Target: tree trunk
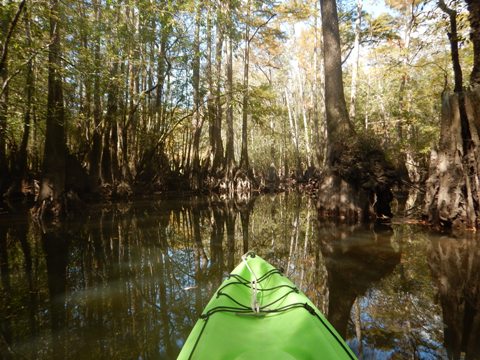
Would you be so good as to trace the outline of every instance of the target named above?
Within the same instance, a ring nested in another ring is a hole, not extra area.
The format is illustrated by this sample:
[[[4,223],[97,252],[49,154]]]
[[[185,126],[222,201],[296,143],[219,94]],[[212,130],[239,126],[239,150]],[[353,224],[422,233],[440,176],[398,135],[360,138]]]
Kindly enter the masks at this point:
[[[227,75],[227,81],[226,112],[227,129],[225,158],[227,173],[231,172],[235,164],[234,143],[233,111],[233,38],[234,34],[233,25],[233,0],[229,0],[228,7],[229,18],[227,52],[227,61],[226,65]]]
[[[122,148],[122,155],[121,164],[122,180],[129,182],[131,180],[131,176],[129,162],[129,155],[131,143],[129,137],[129,129],[136,121],[137,115],[135,109],[135,105],[134,98],[136,94],[135,89],[135,77],[136,67],[134,63],[135,62],[134,57],[133,51],[129,56],[128,65],[127,79],[128,84],[127,93],[129,101],[128,102],[128,109],[127,114],[124,118],[123,125],[120,132]]]
[[[113,159],[113,148],[117,149],[117,142],[118,140],[116,118],[118,111],[118,85],[112,81],[109,86],[107,98],[107,107],[105,117],[105,122],[102,157],[101,158],[101,178],[103,183],[113,184],[114,178],[118,177],[118,169],[116,175],[113,170],[113,166],[118,167],[118,161],[115,150],[115,159]],[[110,77],[115,80],[118,75],[118,69],[119,65],[117,60],[115,60],[110,73]]]
[[[478,180],[480,174],[478,149],[480,145],[479,134],[476,124],[480,121],[479,111],[480,97],[480,88],[476,87],[467,92],[463,89],[462,72],[459,59],[456,11],[447,7],[444,1],[440,0],[439,5],[450,17],[450,31],[448,35],[450,40],[455,81],[454,94],[443,93],[442,98],[442,116],[438,151],[432,151],[429,176],[427,183],[427,193],[425,199],[425,213],[431,223],[435,226],[462,228],[472,228],[480,226],[479,218],[480,214],[480,184]],[[478,11],[469,17],[479,16],[480,7],[469,6],[470,10]],[[472,74],[476,72],[475,65]]]
[[[244,40],[245,44],[244,53],[244,58],[243,89],[242,112],[242,140],[241,147],[240,166],[244,171],[248,171],[250,167],[249,163],[248,150],[248,129],[249,107],[249,72],[250,50],[250,27],[248,23],[245,24]],[[250,0],[247,0],[247,14],[246,18],[249,19],[250,15]]]
[[[296,166],[296,177],[300,171],[300,163],[299,142],[298,129],[297,125],[296,116],[290,104],[289,96],[287,88],[285,88],[285,98],[287,107],[289,124],[289,128],[293,145],[294,146]]]
[[[210,151],[209,162],[210,160],[209,169],[214,173],[215,173],[220,162],[218,158],[217,144],[218,140],[217,125],[217,112],[216,89],[214,85],[214,76],[212,59],[213,55],[213,26],[212,22],[213,12],[213,4],[209,4],[207,18],[207,52],[206,50],[207,58],[206,72],[208,87],[207,110],[209,130],[209,137]],[[218,26],[217,28],[217,36],[218,34]]]
[[[304,131],[305,146],[306,150],[307,162],[307,167],[310,167],[312,165],[311,152],[310,138],[309,129],[310,127],[308,123],[307,115],[307,111],[305,103],[306,102],[303,85],[302,78],[301,80],[300,75],[298,78],[299,82],[301,101],[301,108],[303,121]]]
[[[407,168],[407,155],[412,152],[408,145],[409,135],[408,126],[405,133],[406,121],[404,120],[409,119],[411,91],[409,88],[410,69],[409,64],[411,63],[410,54],[410,46],[415,23],[416,15],[415,11],[416,6],[413,2],[404,7],[404,28],[403,39],[400,73],[401,71],[401,80],[398,93],[397,110],[398,115],[394,117],[397,129],[397,137],[396,142],[399,146],[400,151],[395,161],[400,177],[407,182],[411,182],[410,175]],[[385,128],[385,133],[389,130]],[[382,96],[382,103],[384,101]]]
[[[39,198],[39,203],[49,199],[57,203],[65,189],[66,169],[66,155],[67,151],[65,141],[65,121],[63,99],[63,92],[62,77],[60,69],[62,69],[60,31],[61,26],[60,17],[60,4],[58,0],[50,0],[50,38],[48,68],[48,87],[45,148]]]
[[[471,40],[473,44],[474,55],[474,59],[473,68],[470,77],[471,86],[480,84],[480,2],[475,0],[466,0],[468,11],[469,9],[469,18],[471,30],[470,34]]]
[[[350,110],[349,114],[351,119],[355,120],[356,114],[356,102],[357,84],[357,80],[359,65],[360,46],[361,26],[362,16],[363,0],[357,0],[357,18],[355,22],[355,34],[353,54],[354,56],[354,62],[352,66],[351,92],[350,101]]]
[[[5,60],[0,69],[0,79],[2,86],[0,96],[0,173],[3,174],[0,179],[0,194],[3,194],[4,191],[10,176],[8,165],[6,149],[7,124],[8,112],[8,94],[9,90],[7,82],[8,80],[8,44],[4,43],[8,36],[11,19],[7,10],[2,8],[5,6],[2,1],[1,5],[2,15],[0,19],[0,28],[2,39],[2,54]]]
[[[160,26],[161,26],[160,38],[160,42],[157,66],[157,84],[155,104],[155,114],[156,120],[160,125],[160,132],[165,131],[164,129],[166,114],[164,106],[165,96],[164,92],[165,82],[169,69],[168,63],[166,67],[167,57],[167,49],[169,36],[172,30],[170,8],[162,14]],[[164,1],[164,6],[169,7],[169,1]]]
[[[328,217],[347,222],[365,222],[376,218],[391,217],[390,203],[392,199],[391,186],[396,179],[396,174],[391,165],[386,159],[383,150],[377,144],[373,144],[371,139],[361,137],[356,134],[349,119],[344,94],[341,63],[341,51],[336,4],[335,0],[325,0],[321,2],[325,73],[325,96],[327,131],[327,168],[318,192],[318,208],[321,216]]]
[[[430,223],[435,226],[462,228],[478,227],[480,212],[479,206],[480,192],[480,185],[478,181],[480,170],[478,166],[478,148],[480,144],[478,131],[476,125],[480,120],[480,89],[476,88],[463,95],[466,109],[468,125],[472,138],[470,148],[465,155],[464,150],[465,141],[463,137],[459,102],[461,101],[458,94],[443,94],[442,103],[442,114],[440,128],[440,138],[438,150],[432,151],[430,162],[429,178],[427,182],[427,191],[425,199],[425,213]]]
[[[321,34],[319,31],[318,21],[319,9],[318,10],[319,2],[315,1],[314,32],[314,74],[312,94],[313,98],[313,127],[314,135],[313,137],[315,153],[315,165],[320,168],[324,161],[324,147],[321,140],[320,132],[322,127],[320,124],[320,120],[324,112],[323,106],[324,96],[324,88],[321,83],[321,68],[323,68],[322,62],[320,61],[320,57],[323,46],[323,42]]]
[[[447,13],[450,19],[450,31],[448,35],[450,42],[453,70],[455,85],[454,91],[458,96],[459,103],[458,103],[460,114],[460,120],[463,143],[463,153],[465,154],[467,151],[471,141],[471,137],[465,106],[465,100],[463,90],[463,77],[462,68],[460,64],[460,60],[458,43],[457,18],[457,12],[451,9],[446,6],[444,0],[440,0],[439,3],[440,8]]]
[[[336,152],[342,144],[342,140],[354,135],[354,131],[349,119],[345,100],[342,74],[340,38],[336,2],[332,0],[321,1],[324,63],[325,69],[325,95],[328,141],[328,161],[331,166],[335,160]]]
[[[213,162],[212,167],[214,171],[218,171],[224,162],[223,152],[224,152],[221,134],[222,122],[223,115],[222,108],[221,90],[222,78],[221,74],[222,72],[222,54],[224,39],[224,24],[222,19],[223,15],[220,9],[217,12],[217,35],[215,60],[216,66],[216,82],[215,105],[216,112],[215,113],[215,118],[213,130],[213,136],[215,140],[215,146],[213,154]]]
[[[203,119],[201,115],[200,73],[200,39],[201,21],[202,5],[199,0],[196,5],[197,6],[195,22],[196,27],[193,48],[193,58],[192,65],[193,75],[192,79],[195,116],[194,114],[193,145],[193,153],[192,170],[190,182],[192,189],[197,190],[199,189],[201,184],[200,163],[200,142],[201,132],[203,125]]]
[[[30,59],[27,64],[26,83],[25,89],[26,95],[24,122],[22,138],[19,153],[19,157],[16,176],[20,181],[24,179],[27,172],[27,149],[30,132],[33,97],[35,84],[34,81],[34,76],[33,59]],[[25,17],[25,33],[28,47],[32,47],[32,42],[30,26],[31,19],[28,10]]]
[[[212,12],[213,12],[212,3],[207,6],[206,34],[206,80],[208,88],[207,93],[207,112],[209,123],[209,139],[211,148],[211,152],[214,147],[212,134],[213,132],[215,114],[214,91],[213,64],[212,60],[213,54],[213,35]]]
[[[128,110],[124,112],[123,125],[120,131],[122,150],[121,173],[123,181],[131,182],[132,176],[130,166],[130,152],[132,152],[130,146],[133,142],[129,136],[131,128],[136,125],[138,115],[136,111],[138,106],[135,101],[135,99],[138,94],[138,80],[137,78],[139,70],[136,60],[139,55],[136,48],[133,47],[129,49],[127,64],[128,69],[126,73],[126,82],[128,85],[126,94],[126,98],[128,99],[124,105]],[[139,31],[139,14],[133,11],[133,7],[127,6],[126,9],[125,14],[127,22],[131,24],[129,31],[137,35]]]
[[[97,29],[95,33],[94,60],[94,67],[95,71],[94,80],[94,92],[93,96],[94,104],[93,116],[94,120],[94,127],[92,143],[92,147],[90,153],[90,190],[94,192],[98,192],[98,187],[101,182],[101,168],[102,142],[101,125],[102,117],[100,79],[100,75],[102,64],[101,65],[100,46],[100,38],[99,29]],[[97,0],[93,0],[93,4],[95,16],[95,24],[97,27],[101,20],[101,12],[100,5]]]

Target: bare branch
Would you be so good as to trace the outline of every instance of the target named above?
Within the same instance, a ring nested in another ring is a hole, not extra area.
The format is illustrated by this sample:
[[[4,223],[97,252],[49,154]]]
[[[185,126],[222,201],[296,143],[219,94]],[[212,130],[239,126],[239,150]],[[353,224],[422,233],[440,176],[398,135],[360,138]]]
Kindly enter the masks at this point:
[[[445,0],[439,0],[438,3],[439,6],[441,10],[448,14],[450,16],[455,16],[455,18],[457,14],[456,11],[448,7],[444,1]]]
[[[133,120],[133,116],[137,110],[141,102],[145,95],[147,95],[154,91],[159,85],[158,83],[150,88],[141,92],[138,96],[138,98],[132,109],[130,110],[128,120],[126,125],[124,126],[127,130],[131,124]]]
[[[261,28],[266,26],[276,15],[277,14],[272,14],[266,21],[257,27],[252,35],[248,40],[248,43],[250,43],[256,35]]]

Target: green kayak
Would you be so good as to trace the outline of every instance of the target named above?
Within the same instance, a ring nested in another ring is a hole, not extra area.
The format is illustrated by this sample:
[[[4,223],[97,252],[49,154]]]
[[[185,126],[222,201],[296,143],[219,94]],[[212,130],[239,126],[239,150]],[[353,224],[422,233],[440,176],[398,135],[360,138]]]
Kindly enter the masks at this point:
[[[252,253],[242,256],[242,261],[221,285],[205,308],[186,341],[177,359],[239,359],[273,359],[277,360],[288,359],[357,359],[353,353],[333,327],[308,298],[280,271],[258,256]]]

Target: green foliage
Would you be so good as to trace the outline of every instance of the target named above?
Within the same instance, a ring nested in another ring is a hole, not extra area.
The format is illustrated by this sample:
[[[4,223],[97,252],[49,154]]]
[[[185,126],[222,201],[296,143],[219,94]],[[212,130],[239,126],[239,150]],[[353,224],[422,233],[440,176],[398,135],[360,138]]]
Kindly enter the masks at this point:
[[[148,149],[157,149],[161,143],[174,168],[179,160],[187,168],[197,110],[193,103],[192,67],[194,58],[193,47],[197,5],[203,7],[200,16],[200,74],[202,131],[200,135],[200,156],[206,164],[210,151],[207,109],[210,86],[219,91],[222,118],[221,122],[222,142],[226,139],[226,100],[227,94],[226,53],[228,37],[233,40],[233,99],[235,141],[241,132],[244,30],[247,24],[253,36],[250,45],[249,130],[250,156],[254,165],[265,170],[273,161],[284,174],[295,164],[322,164],[314,153],[325,153],[321,36],[318,1],[251,1],[249,17],[245,2],[212,0],[204,2],[189,0],[110,0],[106,1],[61,1],[62,72],[67,122],[67,143],[71,152],[79,155],[87,167],[95,131],[94,114],[100,107],[100,133],[110,135],[119,159],[126,150],[128,165],[132,169]],[[408,152],[418,161],[425,160],[438,135],[439,95],[452,81],[445,15],[424,0],[413,3],[388,1],[391,10],[377,16],[370,15],[368,6],[364,4],[360,35],[361,53],[357,79],[356,116],[352,121],[360,134],[365,129],[381,139],[381,145],[393,154]],[[46,111],[49,11],[45,3],[28,1],[27,12],[17,26],[9,49],[8,64],[10,76],[7,133],[9,149],[18,149],[23,133],[23,121],[26,108],[24,98],[28,60],[33,59],[35,80],[29,153],[41,163]],[[350,96],[352,60],[348,55],[352,50],[357,13],[356,1],[339,1],[340,21],[344,61],[344,77],[347,102]],[[462,3],[458,17],[461,40],[461,61],[466,73],[473,63],[467,14]],[[17,3],[12,2],[2,9],[2,17],[13,16]],[[221,33],[223,38],[218,75],[216,60],[217,40]],[[26,14],[30,19],[30,39],[26,34]],[[112,93],[116,93],[113,110],[108,108]],[[290,121],[286,95],[291,103]],[[234,147],[238,157],[239,145],[237,140]],[[212,72],[207,68],[211,61]]]

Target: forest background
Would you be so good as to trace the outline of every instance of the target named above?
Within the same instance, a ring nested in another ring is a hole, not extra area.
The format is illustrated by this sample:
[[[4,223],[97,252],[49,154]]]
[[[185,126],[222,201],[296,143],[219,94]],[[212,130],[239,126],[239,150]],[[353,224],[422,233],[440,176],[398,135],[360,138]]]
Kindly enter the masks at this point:
[[[1,2],[2,51],[0,65],[0,191],[6,197],[57,198],[71,190],[83,198],[127,197],[137,193],[159,193],[167,191],[211,191],[233,193],[281,189],[288,182],[303,182],[313,179],[327,164],[327,144],[322,33],[319,1],[85,0],[81,1],[26,0]],[[449,16],[438,7],[438,1],[389,0],[382,6],[370,7],[358,1],[337,1],[341,37],[343,78],[349,116],[356,132],[380,143],[404,183],[422,184],[426,181],[431,150],[438,142],[440,127],[441,95],[454,87],[448,31]],[[468,70],[474,65],[466,3],[452,0],[448,4],[457,14],[461,65]]]

